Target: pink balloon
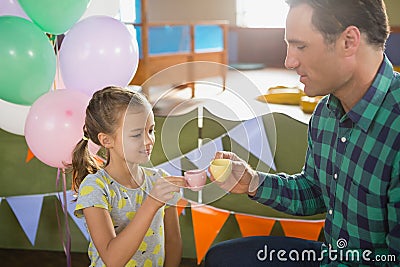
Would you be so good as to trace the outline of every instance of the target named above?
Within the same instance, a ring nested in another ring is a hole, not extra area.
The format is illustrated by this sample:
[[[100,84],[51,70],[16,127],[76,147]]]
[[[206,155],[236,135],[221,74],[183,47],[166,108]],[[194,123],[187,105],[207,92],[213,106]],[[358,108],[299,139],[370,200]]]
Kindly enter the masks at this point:
[[[83,92],[90,96],[96,91],[106,86],[112,85],[124,87],[128,85],[137,70],[138,62],[138,45],[135,37],[131,34],[126,26],[121,22],[113,18],[105,16],[91,16],[75,24],[66,35],[61,45],[59,56],[61,74],[66,87],[75,90]]]
[[[18,0],[0,0],[0,16],[3,16],[7,15],[21,17],[31,21],[31,20],[24,11],[21,7],[18,2]]]
[[[58,168],[65,168],[64,162],[71,163],[73,150],[78,141],[83,138],[83,128],[85,117],[85,113],[89,100],[88,96],[80,92],[64,89],[59,89],[45,94],[38,98],[32,105],[27,117],[25,125],[25,138],[28,145],[33,154],[42,162],[50,166]]]

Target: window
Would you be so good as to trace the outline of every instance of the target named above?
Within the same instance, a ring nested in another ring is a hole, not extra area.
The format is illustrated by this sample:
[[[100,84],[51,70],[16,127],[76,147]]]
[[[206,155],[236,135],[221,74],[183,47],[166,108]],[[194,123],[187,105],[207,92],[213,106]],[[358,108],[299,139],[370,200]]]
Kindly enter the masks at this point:
[[[236,0],[237,25],[241,27],[268,28],[285,28],[285,21],[288,10],[288,6],[284,0]]]
[[[119,0],[120,4],[120,9],[119,7],[120,13],[120,20],[126,23],[140,23],[141,21],[141,1],[139,0]],[[114,0],[109,0],[112,1],[116,1]]]

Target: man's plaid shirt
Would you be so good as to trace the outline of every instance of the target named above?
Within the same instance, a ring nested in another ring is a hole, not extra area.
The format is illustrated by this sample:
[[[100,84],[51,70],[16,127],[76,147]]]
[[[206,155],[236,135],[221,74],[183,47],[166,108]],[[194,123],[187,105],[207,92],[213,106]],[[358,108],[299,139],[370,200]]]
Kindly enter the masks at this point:
[[[297,215],[311,215],[326,212],[326,218],[324,230],[326,244],[336,249],[338,240],[346,240],[348,249],[368,249],[377,254],[393,254],[400,256],[400,75],[394,71],[386,55],[373,82],[361,100],[346,115],[339,100],[335,96],[330,95],[322,99],[316,108],[309,124],[308,135],[308,146],[305,165],[301,173],[293,175],[259,173],[260,178],[264,180],[253,199],[286,213]]]

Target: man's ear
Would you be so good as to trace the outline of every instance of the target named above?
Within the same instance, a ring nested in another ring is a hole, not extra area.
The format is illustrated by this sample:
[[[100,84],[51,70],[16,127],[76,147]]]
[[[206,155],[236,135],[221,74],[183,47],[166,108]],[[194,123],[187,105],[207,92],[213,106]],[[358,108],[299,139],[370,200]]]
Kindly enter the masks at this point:
[[[114,140],[110,135],[103,133],[99,133],[98,135],[98,139],[103,147],[108,148],[112,148],[114,144]]]
[[[359,29],[355,26],[348,26],[344,31],[341,36],[342,42],[342,46],[345,56],[350,56],[354,55],[357,51],[360,45],[361,39],[361,33]]]

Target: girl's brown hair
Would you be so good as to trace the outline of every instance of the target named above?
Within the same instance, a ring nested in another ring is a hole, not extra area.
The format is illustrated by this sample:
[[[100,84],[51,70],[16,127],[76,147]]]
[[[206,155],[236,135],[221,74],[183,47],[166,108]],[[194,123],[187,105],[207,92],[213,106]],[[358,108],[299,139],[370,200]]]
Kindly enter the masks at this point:
[[[110,86],[94,93],[86,109],[86,113],[85,124],[83,128],[83,137],[77,144],[73,152],[72,159],[72,189],[77,192],[82,181],[88,174],[92,174],[96,172],[101,168],[107,166],[109,159],[108,154],[106,163],[101,167],[89,151],[88,146],[88,141],[90,140],[97,145],[101,146],[98,136],[99,133],[103,133],[111,135],[114,134],[119,125],[119,122],[128,107],[135,107],[150,106],[149,102],[142,94],[118,87]]]

